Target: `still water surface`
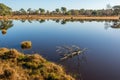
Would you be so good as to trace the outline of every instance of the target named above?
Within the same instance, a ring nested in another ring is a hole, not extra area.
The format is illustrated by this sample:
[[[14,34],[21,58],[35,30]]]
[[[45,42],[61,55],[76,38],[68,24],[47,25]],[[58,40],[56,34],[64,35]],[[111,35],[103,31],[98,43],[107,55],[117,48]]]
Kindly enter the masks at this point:
[[[113,24],[113,22],[108,23],[106,22],[96,22],[98,21],[87,22],[87,21],[83,23],[79,22],[67,22],[66,25],[63,21],[61,25],[58,20],[57,23],[54,21],[50,20],[43,23],[42,22],[44,21],[32,21],[31,23],[27,21],[22,21],[13,20],[13,22],[9,24],[13,24],[13,26],[9,28],[7,28],[7,33],[3,35],[1,32],[0,37],[0,47],[16,48],[17,49],[26,53],[32,54],[36,52],[38,53],[47,59],[56,63],[63,65],[68,73],[73,75],[76,76],[76,79],[79,80],[120,80],[120,29],[118,28],[111,28],[113,27],[109,26]],[[83,48],[87,48],[87,50],[82,55],[76,56],[67,60],[63,61],[59,61],[60,57],[60,56],[56,51],[56,47],[58,46],[62,46],[65,45],[69,46],[73,45],[76,45],[83,49]],[[33,47],[29,50],[22,50],[20,46],[21,41],[25,41],[28,40],[32,41]],[[2,24],[1,22],[0,25]]]

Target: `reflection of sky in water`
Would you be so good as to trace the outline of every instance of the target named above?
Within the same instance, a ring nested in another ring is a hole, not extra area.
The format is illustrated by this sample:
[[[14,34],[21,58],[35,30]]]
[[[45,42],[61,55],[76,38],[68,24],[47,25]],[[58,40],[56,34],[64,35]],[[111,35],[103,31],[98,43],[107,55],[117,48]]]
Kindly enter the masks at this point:
[[[39,53],[49,60],[57,62],[59,58],[59,56],[60,55],[56,54],[56,46],[69,45],[77,45],[81,47],[82,48],[87,48],[86,57],[87,61],[85,64],[81,64],[81,72],[84,79],[85,80],[120,80],[119,76],[120,76],[120,51],[120,39],[119,35],[120,33],[120,29],[115,29],[111,28],[105,29],[104,24],[104,22],[87,22],[83,23],[77,22],[67,22],[67,24],[63,25],[59,24],[61,23],[56,23],[52,21],[47,21],[44,23],[40,23],[36,21],[35,21],[31,23],[27,22],[23,23],[19,21],[13,21],[14,25],[12,28],[8,29],[7,34],[3,36],[4,35],[0,34],[1,39],[0,40],[0,46],[3,47],[16,48],[20,50],[20,43],[23,41],[28,40],[32,41],[33,45],[31,50],[25,51],[30,53],[34,52],[38,52]],[[77,72],[76,68],[77,62],[76,58],[69,60],[66,62],[61,63],[67,66],[66,67],[74,73],[75,72]]]

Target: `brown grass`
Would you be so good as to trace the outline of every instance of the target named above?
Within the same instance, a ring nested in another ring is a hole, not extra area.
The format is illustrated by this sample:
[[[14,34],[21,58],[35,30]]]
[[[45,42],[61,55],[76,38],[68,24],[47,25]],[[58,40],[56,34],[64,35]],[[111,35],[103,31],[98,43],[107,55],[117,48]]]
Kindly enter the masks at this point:
[[[21,42],[21,48],[24,49],[28,49],[32,47],[32,42],[30,41],[25,41]]]
[[[0,16],[0,19],[79,19],[84,20],[82,19],[87,20],[118,20],[119,18],[119,16],[66,16],[68,15],[64,16],[58,16],[60,15],[56,16],[52,16],[46,15],[47,16],[42,15],[44,16],[35,15],[31,15],[29,16],[25,15],[21,15],[19,16],[8,16],[4,17]]]
[[[37,54],[30,55],[26,55],[22,53],[19,52],[15,49],[0,48],[0,80],[73,80],[75,79],[65,73],[62,67],[63,66],[60,66],[48,61],[39,55]]]

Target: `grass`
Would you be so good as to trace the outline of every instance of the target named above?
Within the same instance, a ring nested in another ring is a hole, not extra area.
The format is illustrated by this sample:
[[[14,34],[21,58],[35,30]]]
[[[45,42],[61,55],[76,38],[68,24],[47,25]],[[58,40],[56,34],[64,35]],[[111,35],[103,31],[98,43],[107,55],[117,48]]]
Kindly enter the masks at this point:
[[[44,16],[46,15],[41,16],[37,15],[30,15],[30,17],[26,16],[28,15],[23,15],[17,16],[19,15],[15,15],[13,16],[6,16],[5,20],[6,19],[17,19],[15,20],[24,19],[75,19],[79,20],[77,19],[84,20],[119,20],[119,16],[81,16],[83,15],[78,16],[74,16],[70,15],[71,16],[65,15],[66,16],[57,15],[59,16],[54,15],[52,16],[48,15]],[[0,16],[0,19],[4,19],[4,17]]]
[[[28,49],[32,47],[32,45],[31,41],[25,41],[21,42],[21,48],[24,49]]]
[[[19,52],[15,49],[0,48],[0,80],[75,80],[75,79],[71,77],[72,76],[66,74],[62,67],[62,66],[57,65],[54,63],[48,61],[38,54],[28,55],[27,53],[26,55],[20,52]]]

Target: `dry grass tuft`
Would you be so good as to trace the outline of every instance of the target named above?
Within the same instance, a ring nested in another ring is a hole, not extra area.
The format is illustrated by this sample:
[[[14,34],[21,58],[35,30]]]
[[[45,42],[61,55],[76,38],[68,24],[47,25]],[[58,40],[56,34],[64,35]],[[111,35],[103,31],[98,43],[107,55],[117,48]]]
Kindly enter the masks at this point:
[[[32,47],[32,42],[30,41],[25,41],[21,42],[21,48],[24,49],[28,49]]]
[[[0,51],[0,80],[73,80],[75,79],[65,73],[62,67],[53,63],[48,61],[39,55],[38,54],[28,55],[23,54],[14,49],[1,48]]]

